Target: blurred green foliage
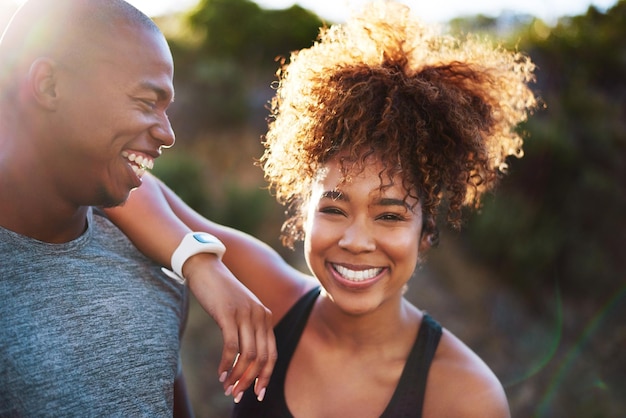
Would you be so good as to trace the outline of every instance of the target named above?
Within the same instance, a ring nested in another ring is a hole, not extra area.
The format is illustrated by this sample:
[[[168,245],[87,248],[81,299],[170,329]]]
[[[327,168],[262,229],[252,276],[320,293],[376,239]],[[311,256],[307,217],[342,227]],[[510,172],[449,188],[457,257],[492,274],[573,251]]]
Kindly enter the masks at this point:
[[[529,295],[556,282],[565,294],[580,298],[602,298],[615,291],[626,280],[626,2],[622,0],[604,14],[591,6],[585,15],[561,19],[548,36],[533,30],[532,23],[519,42],[520,48],[531,56],[537,66],[537,90],[547,107],[537,112],[523,127],[528,133],[523,160],[511,162],[511,171],[494,197],[485,204],[480,214],[469,219],[468,242],[474,252],[499,271],[509,282]]]
[[[185,152],[179,152],[177,153],[165,153],[159,159],[153,170],[153,174],[174,189],[177,195],[191,207],[197,211],[212,219],[216,216],[217,212],[206,192],[205,184],[203,180],[203,165],[202,160],[194,157]]]
[[[197,6],[182,16],[183,26],[188,33],[183,37],[173,37],[170,42],[176,66],[175,79],[177,93],[186,103],[174,107],[173,112],[184,107],[184,112],[172,113],[180,122],[179,134],[191,135],[199,131],[227,129],[246,123],[255,123],[262,127],[264,119],[264,106],[271,94],[269,87],[278,65],[276,61],[287,58],[291,52],[311,45],[317,37],[323,22],[317,15],[296,5],[283,10],[266,10],[249,0],[201,0]]]
[[[226,176],[224,181],[219,184],[221,190],[220,197],[213,196],[207,185],[206,170],[202,158],[183,151],[164,154],[155,166],[153,173],[167,184],[191,207],[208,218],[254,235],[261,235],[263,223],[272,218],[276,210],[273,200],[265,189],[259,188],[244,187]]]
[[[287,56],[292,51],[311,45],[323,23],[317,16],[297,5],[282,10],[268,10],[260,8],[257,4],[249,0],[201,0],[199,4],[188,16],[189,27],[203,34],[199,52],[214,59],[228,59],[244,65],[269,66],[273,69],[275,56]]]

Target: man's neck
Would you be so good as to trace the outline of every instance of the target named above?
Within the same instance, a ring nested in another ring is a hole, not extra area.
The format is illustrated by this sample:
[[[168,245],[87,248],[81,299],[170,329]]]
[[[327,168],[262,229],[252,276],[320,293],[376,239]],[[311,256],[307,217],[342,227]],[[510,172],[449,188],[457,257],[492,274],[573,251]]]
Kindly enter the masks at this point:
[[[43,173],[37,172],[37,165],[30,161],[23,161],[19,154],[9,151],[0,155],[0,226],[15,232],[44,242],[55,243],[67,242],[77,238],[85,231],[88,207],[75,206],[63,199],[51,184],[47,183],[50,179]]]

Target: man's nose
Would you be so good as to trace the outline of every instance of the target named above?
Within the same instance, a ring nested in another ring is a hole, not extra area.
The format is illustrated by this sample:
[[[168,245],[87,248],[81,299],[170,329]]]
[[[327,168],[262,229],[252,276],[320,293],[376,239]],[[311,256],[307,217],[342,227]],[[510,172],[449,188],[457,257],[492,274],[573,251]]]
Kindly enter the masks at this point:
[[[153,126],[150,131],[153,138],[154,138],[161,143],[161,148],[169,148],[173,146],[175,142],[175,134],[172,127],[167,114],[163,113],[160,117],[160,121]]]

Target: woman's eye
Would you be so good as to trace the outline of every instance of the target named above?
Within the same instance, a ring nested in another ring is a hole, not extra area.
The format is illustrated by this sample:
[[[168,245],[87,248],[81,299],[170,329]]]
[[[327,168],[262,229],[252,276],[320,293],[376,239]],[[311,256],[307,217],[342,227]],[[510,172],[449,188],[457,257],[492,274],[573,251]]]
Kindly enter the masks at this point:
[[[343,214],[343,211],[335,207],[323,207],[325,208],[320,208],[319,211],[320,213],[329,214],[335,214],[339,215]]]
[[[400,221],[404,219],[404,217],[397,214],[391,213],[388,213],[381,215],[377,218],[384,221]]]

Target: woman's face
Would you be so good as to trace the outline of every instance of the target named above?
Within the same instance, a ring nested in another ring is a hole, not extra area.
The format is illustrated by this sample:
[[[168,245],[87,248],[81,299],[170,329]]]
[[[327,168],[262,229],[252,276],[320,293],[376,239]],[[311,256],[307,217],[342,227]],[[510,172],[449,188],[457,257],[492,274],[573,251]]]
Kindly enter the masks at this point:
[[[324,174],[314,183],[305,224],[305,256],[309,267],[334,302],[343,312],[359,315],[374,311],[383,306],[400,302],[404,286],[410,278],[417,264],[422,226],[422,213],[420,203],[413,197],[405,198],[407,191],[402,185],[400,177],[393,178],[393,186],[380,189],[382,164],[374,157],[368,158],[362,171],[349,174],[349,180],[343,181],[338,156],[325,165]],[[383,175],[382,182],[389,183],[388,178]]]

